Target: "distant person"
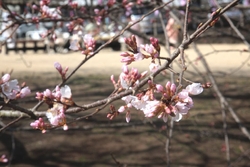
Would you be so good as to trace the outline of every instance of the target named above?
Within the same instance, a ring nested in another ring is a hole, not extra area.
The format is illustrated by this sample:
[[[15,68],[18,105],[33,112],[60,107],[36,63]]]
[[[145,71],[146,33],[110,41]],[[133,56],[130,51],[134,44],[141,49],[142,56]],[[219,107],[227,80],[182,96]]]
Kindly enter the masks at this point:
[[[180,43],[179,37],[180,33],[181,25],[177,23],[173,17],[170,17],[167,23],[166,28],[167,35],[169,39],[170,46],[177,47]]]

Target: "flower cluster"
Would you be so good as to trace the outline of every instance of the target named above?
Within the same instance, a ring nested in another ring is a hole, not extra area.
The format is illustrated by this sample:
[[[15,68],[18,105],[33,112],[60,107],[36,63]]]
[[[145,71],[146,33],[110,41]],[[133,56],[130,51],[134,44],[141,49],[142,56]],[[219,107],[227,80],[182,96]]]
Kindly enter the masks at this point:
[[[65,85],[65,86],[60,88],[59,86],[56,87],[54,91],[49,91],[51,90],[47,89],[43,92],[38,92],[36,93],[36,97],[38,100],[42,100],[46,102],[48,104],[49,108],[47,111],[46,116],[52,126],[63,126],[63,129],[67,131],[68,127],[66,124],[65,112],[69,107],[74,106],[74,102],[72,100],[72,95],[71,90],[69,86]],[[33,127],[36,129],[40,129],[44,133],[46,130],[50,125],[45,124],[42,118],[40,118],[34,122],[33,122],[29,125]]]
[[[139,73],[137,69],[133,68],[130,71],[126,65],[123,66],[123,71],[120,75],[119,78],[121,86],[124,89],[128,89],[132,87],[133,87],[138,84],[140,79],[144,77],[145,77],[145,76],[147,72],[148,71],[142,72],[144,73]]]
[[[61,102],[66,104],[71,105],[71,96],[72,96],[70,87],[66,85],[65,86],[60,88],[61,87],[57,86],[56,87],[54,91],[52,91],[48,89],[47,89],[43,92],[37,92],[36,95],[36,99],[45,101],[49,106],[55,102]],[[66,100],[67,99],[69,100]]]
[[[203,86],[199,83],[193,83],[180,91],[176,90],[176,84],[168,82],[165,86],[159,84],[155,84],[150,81],[148,82],[149,86],[148,89],[136,95],[129,95],[122,98],[122,99],[126,104],[120,107],[117,112],[126,112],[126,121],[129,122],[131,117],[131,108],[136,108],[134,109],[140,110],[144,113],[145,117],[153,117],[157,116],[159,118],[163,118],[165,123],[170,115],[176,122],[181,120],[183,116],[187,114],[189,110],[193,107],[193,101],[190,95],[197,95],[203,92]],[[156,94],[160,94],[161,98],[158,100]]]
[[[42,131],[42,133],[45,133],[46,132],[45,128],[46,126],[42,118],[39,118],[39,119],[31,123],[30,126],[36,129],[38,129]]]
[[[96,41],[95,40],[92,36],[93,35],[87,34],[85,34],[82,38],[84,46],[85,46],[85,49],[81,48],[79,42],[81,42],[81,39],[76,39],[71,41],[69,49],[76,51],[81,50],[83,55],[84,53],[86,56],[90,55],[90,56],[92,55],[96,45]]]
[[[61,17],[60,15],[61,11],[58,9],[55,10],[51,8],[48,6],[50,2],[50,0],[42,0],[40,1],[40,5],[41,9],[40,7],[41,13],[43,18],[49,18],[56,19]]]
[[[21,87],[18,84],[18,79],[10,80],[10,74],[6,74],[1,78],[0,83],[0,95],[1,97],[5,97],[7,99],[15,99],[22,98],[29,94],[30,94],[31,91],[30,91],[29,87],[25,86],[25,83],[23,83]]]
[[[119,55],[123,57],[122,58],[121,62],[126,64],[127,65],[128,65],[135,61],[139,61],[145,59],[151,58],[152,59],[152,63],[154,63],[156,58],[158,58],[160,53],[160,46],[158,40],[155,38],[150,38],[150,40],[151,44],[144,44],[146,45],[141,44],[139,48],[137,45],[136,39],[134,35],[133,35],[129,38],[125,38],[125,42],[129,48],[130,52],[124,52]]]
[[[83,39],[84,45],[86,49],[86,50],[82,52],[83,54],[88,55],[92,55],[92,54],[94,50],[96,45],[96,41],[95,40],[92,36],[93,35],[87,34],[83,36]]]
[[[39,101],[43,101],[47,104],[49,108],[47,111],[46,116],[51,124],[46,124],[42,118],[40,118],[32,123],[29,125],[36,129],[40,129],[44,134],[46,131],[46,129],[52,126],[63,126],[63,129],[67,131],[68,127],[66,124],[65,112],[69,107],[74,106],[75,106],[75,104],[72,99],[72,95],[71,90],[69,86],[66,85],[62,87],[56,86],[56,88],[52,91],[48,89],[42,92],[38,92],[36,93],[36,97]],[[56,69],[60,74],[63,80],[65,79],[67,71],[68,71],[68,67],[66,67],[63,71],[63,69],[60,63],[56,62],[55,61],[54,66]]]
[[[138,69],[135,68],[129,69],[125,64],[122,69],[123,71],[120,75],[117,83],[116,80],[115,82],[114,75],[111,76],[111,80],[114,86],[117,90],[131,89],[131,88],[136,86],[139,82],[139,80],[145,77],[147,73],[147,71],[145,71],[141,73],[139,73]]]

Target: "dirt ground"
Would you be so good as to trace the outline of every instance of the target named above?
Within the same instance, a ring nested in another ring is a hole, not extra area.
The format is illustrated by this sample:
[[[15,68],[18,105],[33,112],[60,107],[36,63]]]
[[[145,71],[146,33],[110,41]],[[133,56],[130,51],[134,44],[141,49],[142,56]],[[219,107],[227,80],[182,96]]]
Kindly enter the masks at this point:
[[[166,135],[168,127],[161,119],[145,119],[142,114],[137,111],[133,111],[131,122],[128,125],[125,121],[125,115],[121,114],[118,118],[110,122],[106,117],[108,107],[101,112],[88,120],[81,120],[70,125],[68,132],[60,129],[50,131],[44,134],[29,127],[30,120],[23,120],[19,122],[0,134],[0,154],[5,154],[12,159],[10,166],[19,167],[45,167],[70,167],[74,166],[81,167],[161,167],[166,166],[166,155],[165,151]],[[195,106],[187,117],[174,125],[173,137],[171,141],[170,155],[172,167],[204,167],[227,166],[220,106],[212,92],[208,90],[201,95],[194,98]],[[249,99],[250,95],[249,76],[249,53],[235,51],[247,49],[244,44],[198,44],[199,49],[205,54],[216,51],[213,55],[206,56],[208,62],[215,75],[221,89],[236,111],[245,126],[250,129]],[[54,62],[59,61],[64,67],[68,66],[71,72],[84,57],[80,53],[57,54],[53,53],[45,54],[41,52],[36,53],[30,52],[26,54],[16,54],[12,52],[8,55],[0,54],[0,72],[7,72],[13,69],[13,76],[21,81],[25,81],[32,89],[32,94],[17,105],[31,107],[38,102],[34,97],[36,91],[42,91],[47,88],[53,88],[61,81],[53,66]],[[118,75],[121,71],[120,52],[114,52],[108,48],[103,50],[95,57],[85,64],[67,84],[71,86],[74,99],[79,105],[106,98],[114,89],[109,80],[110,74]],[[227,117],[232,166],[239,167],[248,167],[250,163],[250,147],[249,140],[240,132],[239,127],[234,121],[229,112]],[[194,69],[189,62],[193,63],[195,67],[204,72],[195,52],[191,46],[185,51],[190,80],[203,80],[194,74]],[[132,64],[131,66],[137,67],[142,71],[148,70],[149,61]],[[82,116],[88,113],[80,113],[76,115],[69,115],[67,119],[72,120],[78,116]],[[5,123],[11,122],[12,118],[0,118]],[[118,108],[123,103],[115,101],[114,105]],[[158,80],[165,82],[166,75]],[[175,66],[177,71],[180,71],[176,62]],[[161,55],[167,55],[164,50]],[[223,53],[218,50],[225,50]]]

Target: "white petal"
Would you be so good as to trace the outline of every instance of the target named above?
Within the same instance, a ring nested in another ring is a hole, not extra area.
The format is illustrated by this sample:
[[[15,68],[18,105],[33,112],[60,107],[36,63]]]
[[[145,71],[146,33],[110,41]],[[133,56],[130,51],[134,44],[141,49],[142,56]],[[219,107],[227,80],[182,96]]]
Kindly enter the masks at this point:
[[[192,83],[192,84],[187,86],[186,89],[189,93],[193,95],[197,95],[203,92],[203,88],[201,84],[199,83]]]
[[[69,86],[65,85],[63,88],[62,86],[60,90],[62,97],[67,98],[71,98],[72,95],[71,90]]]
[[[182,114],[181,114],[178,112],[175,113],[175,115],[177,116],[173,117],[173,119],[175,122],[179,122],[182,118]]]
[[[163,117],[162,117],[164,122],[166,123],[168,119],[167,114],[164,114]]]

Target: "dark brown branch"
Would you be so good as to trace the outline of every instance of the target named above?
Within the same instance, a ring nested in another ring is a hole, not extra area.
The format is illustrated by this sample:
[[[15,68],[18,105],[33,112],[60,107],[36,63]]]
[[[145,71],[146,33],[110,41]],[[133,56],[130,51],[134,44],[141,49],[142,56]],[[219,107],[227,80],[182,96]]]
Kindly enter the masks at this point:
[[[22,107],[12,104],[9,102],[7,103],[5,103],[1,104],[0,102],[0,105],[3,105],[11,108],[15,110],[22,111],[20,112],[24,113],[28,115],[33,119],[37,119],[36,115],[31,111]]]

